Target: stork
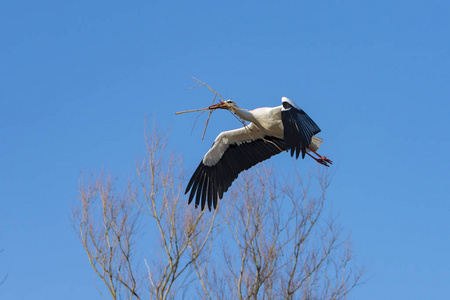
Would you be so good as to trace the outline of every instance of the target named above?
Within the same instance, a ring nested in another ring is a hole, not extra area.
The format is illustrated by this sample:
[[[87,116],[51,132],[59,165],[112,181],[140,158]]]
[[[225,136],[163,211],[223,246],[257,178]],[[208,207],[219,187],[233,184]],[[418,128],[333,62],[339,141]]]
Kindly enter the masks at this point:
[[[216,208],[218,200],[222,199],[223,195],[228,189],[241,172],[281,152],[290,150],[290,154],[298,158],[301,152],[302,158],[307,154],[319,163],[328,167],[332,161],[316,152],[323,140],[315,135],[321,131],[314,121],[298,106],[290,99],[282,97],[282,105],[274,107],[264,107],[251,110],[241,109],[230,99],[208,107],[209,110],[226,109],[231,111],[241,118],[251,123],[238,129],[223,132],[218,135],[209,151],[205,155],[188,183],[185,194],[190,191],[188,204],[192,202],[195,195],[195,209],[201,204],[202,211],[207,203],[209,211]]]

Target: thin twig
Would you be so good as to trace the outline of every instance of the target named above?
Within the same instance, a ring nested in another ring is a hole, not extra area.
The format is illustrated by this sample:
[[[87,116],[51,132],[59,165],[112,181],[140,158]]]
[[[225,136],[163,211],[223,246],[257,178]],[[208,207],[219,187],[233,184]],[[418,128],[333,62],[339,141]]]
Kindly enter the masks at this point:
[[[199,118],[205,111],[202,111],[196,118],[193,125],[191,132],[191,136],[192,134],[192,133],[196,124],[196,123]]]
[[[209,109],[207,108],[201,108],[203,109],[198,109],[183,111],[174,113],[177,115],[186,113],[195,112],[201,111],[203,112]]]
[[[209,85],[203,82],[197,78],[189,74],[188,75],[199,83],[201,83],[197,86],[193,87],[194,88],[202,86],[205,86],[216,95],[213,100],[213,104],[212,102],[213,105],[216,98],[216,96],[219,96],[221,100],[221,102],[224,102],[224,100],[221,95],[217,92]]]
[[[209,113],[208,117],[205,124],[204,129],[202,136],[202,140],[203,140],[206,132],[207,126],[208,126],[210,117],[213,111],[211,110]]]
[[[206,133],[207,127],[209,123],[209,120],[213,111],[216,109],[208,107],[206,108],[189,110],[185,111],[178,112],[174,113],[177,115],[186,113],[195,112],[201,111],[201,112],[197,117],[194,123],[194,127],[196,122],[200,115],[204,113],[205,111],[210,110],[205,124],[204,129],[202,136],[202,140],[203,140]],[[199,83],[199,84],[193,87],[189,88],[190,89],[191,89],[204,86],[214,93],[214,97],[211,105],[215,104],[215,102],[218,96],[221,100],[221,102],[225,102],[222,96],[209,85],[203,82],[197,78],[189,74],[188,73],[189,76]]]

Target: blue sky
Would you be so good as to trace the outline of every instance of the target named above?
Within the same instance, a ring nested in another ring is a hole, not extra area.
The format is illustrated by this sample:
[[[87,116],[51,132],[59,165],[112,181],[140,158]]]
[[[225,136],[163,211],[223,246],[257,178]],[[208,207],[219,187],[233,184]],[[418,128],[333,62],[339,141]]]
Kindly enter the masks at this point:
[[[169,130],[169,147],[183,156],[186,170],[193,171],[219,131],[240,127],[230,114],[222,112],[213,114],[205,139],[201,142],[202,118],[191,133],[196,114],[175,116],[173,112],[207,106],[212,96],[205,90],[187,90],[194,85],[188,73],[210,84],[226,98],[231,98],[243,108],[279,105],[282,96],[290,97],[320,125],[324,141],[321,152],[333,159],[334,179],[328,195],[328,203],[344,228],[349,231],[358,260],[367,266],[368,281],[353,292],[351,299],[441,299],[447,296],[450,283],[450,211],[448,162],[450,95],[450,3],[446,1],[352,1],[129,1],[3,1],[0,5],[0,164],[2,168],[0,175],[0,250],[0,278],[7,273],[9,278],[0,288],[0,299],[98,299],[99,295],[93,282],[95,277],[71,224],[71,209],[76,202],[80,173],[106,169],[116,176],[126,178],[133,173],[134,163],[143,155],[145,119]],[[271,162],[283,173],[293,172],[292,159],[283,153]],[[311,160],[295,161],[298,169],[306,173],[316,168]]]

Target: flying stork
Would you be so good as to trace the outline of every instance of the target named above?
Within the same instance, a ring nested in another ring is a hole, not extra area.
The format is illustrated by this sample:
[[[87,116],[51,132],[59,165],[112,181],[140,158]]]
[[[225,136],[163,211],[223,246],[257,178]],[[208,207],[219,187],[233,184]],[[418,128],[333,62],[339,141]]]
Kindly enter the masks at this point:
[[[223,195],[228,189],[241,172],[283,151],[290,150],[291,156],[295,155],[297,160],[301,152],[303,158],[307,154],[321,164],[328,166],[332,161],[316,152],[323,140],[315,135],[321,131],[314,121],[298,106],[291,100],[286,97],[281,97],[282,105],[274,107],[264,107],[251,110],[241,109],[230,99],[207,108],[211,110],[220,109],[228,109],[243,119],[252,123],[241,128],[220,133],[210,149],[205,155],[188,183],[185,194],[190,191],[188,204],[192,202],[195,195],[195,209],[201,204],[202,211],[207,203],[209,209],[216,208],[218,200],[222,199]],[[317,158],[310,154],[315,154]]]

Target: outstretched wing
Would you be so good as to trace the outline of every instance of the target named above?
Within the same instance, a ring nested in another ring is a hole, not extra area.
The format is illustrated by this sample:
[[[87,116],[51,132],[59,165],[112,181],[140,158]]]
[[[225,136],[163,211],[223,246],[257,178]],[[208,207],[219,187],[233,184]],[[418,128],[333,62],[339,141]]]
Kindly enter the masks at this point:
[[[282,122],[284,127],[284,140],[287,146],[287,148],[291,150],[291,157],[296,153],[296,158],[298,158],[301,151],[302,155],[302,158],[305,158],[306,150],[310,144],[313,136],[321,131],[315,122],[301,109],[297,106],[289,99],[283,96],[282,100],[283,106],[281,113]]]
[[[202,211],[207,203],[209,209],[216,208],[218,200],[221,199],[232,183],[238,176],[239,173],[250,168],[258,163],[263,161],[287,149],[286,145],[282,139],[266,136],[255,139],[249,139],[247,134],[247,140],[234,140],[229,143],[225,142],[227,148],[220,157],[213,165],[205,165],[205,159],[201,161],[198,167],[192,176],[185,191],[186,195],[190,190],[189,205],[195,197],[195,205],[196,209],[200,204]],[[220,140],[217,139],[214,146],[218,143],[223,143],[222,140],[229,141],[229,139],[225,138]]]

